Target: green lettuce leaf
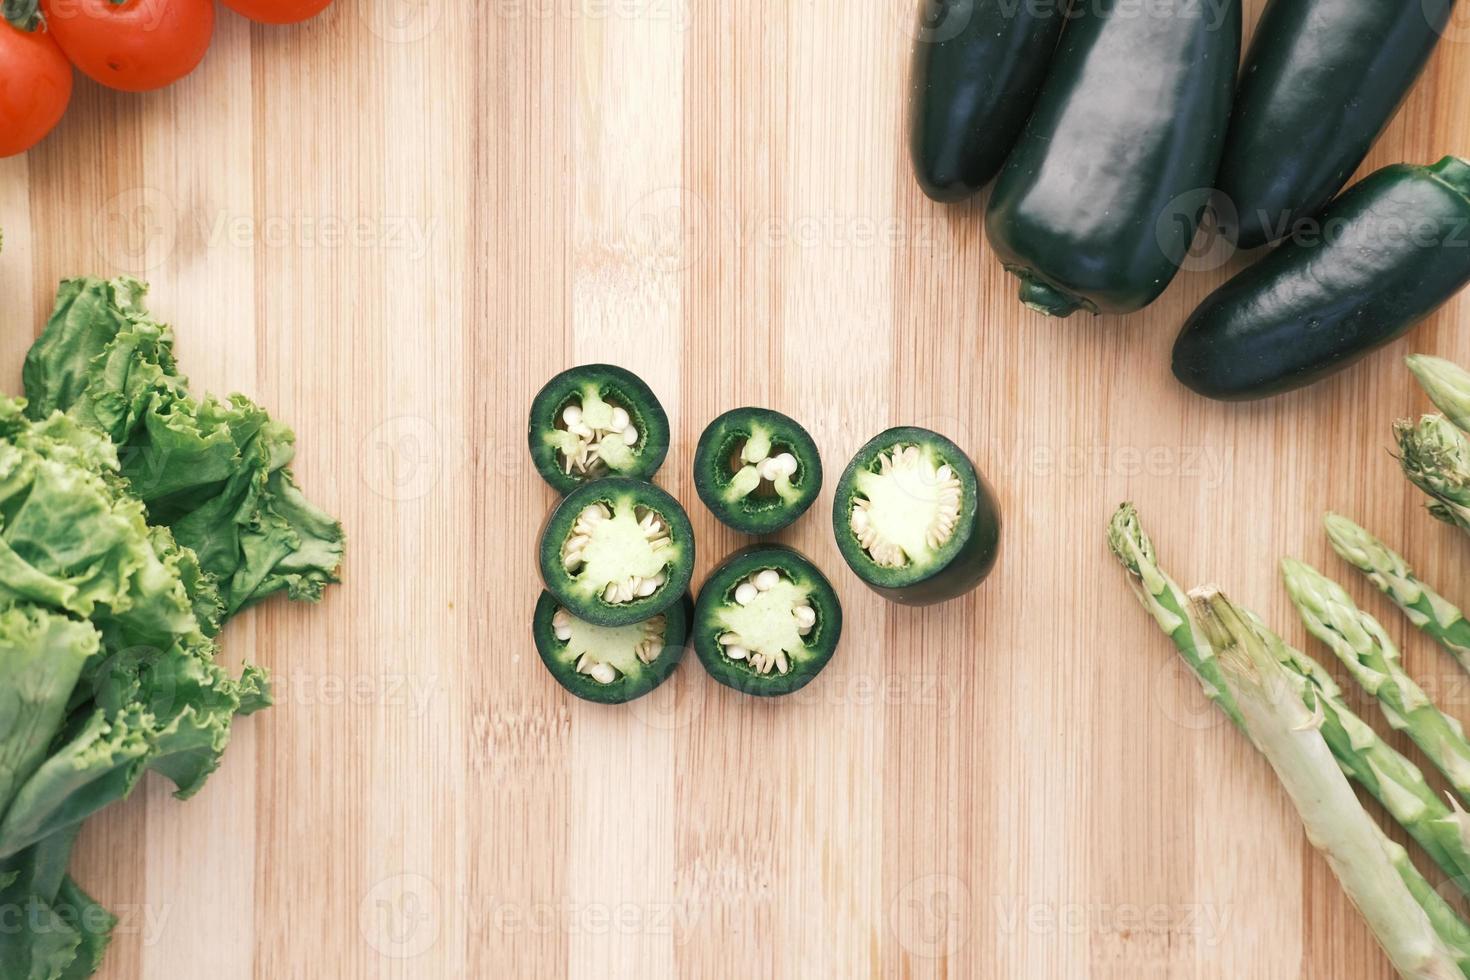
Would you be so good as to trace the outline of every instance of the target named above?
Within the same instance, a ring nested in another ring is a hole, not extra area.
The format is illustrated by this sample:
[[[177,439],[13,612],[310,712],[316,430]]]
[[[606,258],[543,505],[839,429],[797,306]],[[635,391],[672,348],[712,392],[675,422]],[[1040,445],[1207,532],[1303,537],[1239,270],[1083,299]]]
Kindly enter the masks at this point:
[[[75,836],[75,828],[52,836],[0,862],[0,966],[0,975],[9,980],[72,980],[95,974],[117,920],[101,908],[65,873]]]
[[[215,771],[228,744],[235,715],[250,713],[271,703],[265,671],[249,666],[237,680],[215,662],[215,647],[199,637],[183,640],[161,654],[143,647],[116,653],[94,679],[95,702],[105,711],[118,712],[141,708],[152,720],[147,767],[168,777],[176,785],[176,798],[185,799],[197,792],[211,773]]]
[[[59,410],[84,425],[105,433],[118,446],[121,471],[147,508],[149,521],[170,527],[180,544],[195,551],[202,569],[217,579],[225,617],[282,590],[294,599],[317,601],[325,585],[336,581],[345,543],[341,525],[304,499],[287,468],[294,457],[294,434],[244,396],[192,398],[174,357],[172,332],[149,316],[145,306],[146,286],[134,278],[123,277],[108,281],[93,278],[64,281],[48,325],[26,358],[23,377],[33,419]]]
[[[98,972],[118,920],[91,897],[68,875],[63,878],[52,907],[63,920],[71,924],[78,936],[78,943],[72,963],[60,973],[56,980],[82,980]]]
[[[4,812],[14,793],[36,770],[65,721],[67,705],[85,665],[100,649],[100,636],[93,626],[35,606],[18,606],[0,612],[0,813]]]
[[[119,332],[138,320],[147,321],[140,313],[145,309],[146,285],[128,276],[106,281],[89,277],[65,280],[60,284],[52,313],[43,332],[30,349],[22,367],[22,383],[30,401],[32,417],[39,420],[55,412],[66,412],[79,402],[89,403],[88,391],[93,385],[94,366]],[[172,374],[171,339],[164,330],[160,351],[155,357],[159,370]],[[87,417],[90,411],[83,407],[80,412]]]
[[[268,681],[262,669],[248,666],[238,680],[216,663],[214,643],[197,633],[178,639],[166,650],[144,645],[104,650],[89,663],[81,686],[86,692],[73,712],[68,729],[52,743],[50,755],[20,785],[0,824],[0,857],[13,854],[40,840],[73,826],[108,805],[128,797],[145,770],[156,771],[173,781],[180,800],[195,795],[218,767],[230,739],[233,719],[270,704]]]
[[[96,620],[100,629],[114,630],[130,641],[166,642],[176,635],[198,629],[193,599],[186,588],[179,566],[194,562],[166,537],[149,529],[144,508],[119,476],[117,459],[106,439],[63,416],[55,415],[29,426],[16,423],[23,403],[0,399],[0,604],[31,602]],[[200,587],[206,606],[209,589]]]
[[[129,795],[148,769],[171,779],[179,799],[194,795],[219,766],[236,718],[272,704],[268,677],[253,666],[235,678],[218,663],[214,638],[232,613],[281,591],[294,599],[319,600],[325,585],[336,580],[343,552],[342,527],[303,497],[290,472],[295,435],[245,397],[193,399],[174,359],[172,333],[147,315],[144,284],[126,277],[113,280],[79,279],[62,283],[54,313],[25,362],[23,377],[29,401],[0,398],[0,914],[17,909],[16,928],[0,920],[0,980],[71,980],[95,973],[116,922],[64,873],[72,841],[85,818]]]
[[[128,796],[145,768],[152,745],[149,737],[156,725],[151,715],[135,706],[111,716],[100,708],[79,722],[73,735],[65,740],[20,788],[0,824],[0,857],[9,857],[58,832],[67,830],[107,805]]]

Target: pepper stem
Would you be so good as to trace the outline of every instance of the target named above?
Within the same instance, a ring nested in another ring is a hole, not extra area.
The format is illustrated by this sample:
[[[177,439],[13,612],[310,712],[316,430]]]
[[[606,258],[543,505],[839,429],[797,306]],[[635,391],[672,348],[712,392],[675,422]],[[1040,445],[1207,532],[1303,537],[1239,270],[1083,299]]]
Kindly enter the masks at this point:
[[[1437,179],[1451,187],[1463,196],[1470,198],[1470,162],[1463,158],[1451,155],[1446,157],[1428,168],[1432,175]]]
[[[1021,281],[1019,293],[1021,301],[1025,306],[1050,317],[1064,318],[1083,308],[1094,309],[1089,301],[1056,287],[1037,278],[1026,269],[1010,269]]]

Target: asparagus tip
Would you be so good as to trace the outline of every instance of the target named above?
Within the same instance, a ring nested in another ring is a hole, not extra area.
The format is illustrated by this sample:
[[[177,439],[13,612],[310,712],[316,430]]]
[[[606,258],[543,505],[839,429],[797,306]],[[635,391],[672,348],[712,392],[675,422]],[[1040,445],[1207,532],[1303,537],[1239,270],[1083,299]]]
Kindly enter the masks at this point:
[[[1417,354],[1406,357],[1405,362],[1431,401],[1447,415],[1456,424],[1463,428],[1470,415],[1470,373],[1451,361],[1430,355]]]
[[[1355,522],[1337,513],[1329,512],[1324,517],[1323,524],[1330,543],[1336,553],[1345,560],[1366,572],[1385,572],[1402,577],[1409,575],[1411,570],[1403,558]]]
[[[1124,502],[1116,509],[1108,525],[1108,546],[1119,562],[1131,572],[1138,573],[1140,559],[1153,563],[1153,544],[1139,523],[1136,508],[1131,502]]]
[[[1285,556],[1280,560],[1279,565],[1283,577],[1287,582],[1289,590],[1293,581],[1302,582],[1308,582],[1321,577],[1315,569],[1303,562],[1290,556]]]

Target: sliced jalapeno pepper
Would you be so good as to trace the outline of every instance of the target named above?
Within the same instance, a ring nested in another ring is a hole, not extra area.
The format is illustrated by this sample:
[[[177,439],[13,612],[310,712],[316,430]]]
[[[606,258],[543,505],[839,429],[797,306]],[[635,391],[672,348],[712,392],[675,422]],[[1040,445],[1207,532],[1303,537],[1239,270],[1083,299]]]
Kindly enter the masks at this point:
[[[644,481],[615,477],[587,483],[564,498],[550,514],[539,544],[540,571],[546,587],[574,616],[596,626],[623,626],[646,620],[668,608],[687,591],[694,563],[695,547],[690,521],[678,501],[658,487]]]
[[[994,566],[999,551],[1000,515],[992,491],[961,449],[946,438],[923,428],[898,427],[880,434],[861,448],[845,470],[836,489],[833,513],[834,532],[840,551],[852,570],[873,590],[895,602],[908,605],[927,605],[954,598],[977,587]]]
[[[707,426],[697,445],[694,463],[694,480],[697,493],[716,518],[733,529],[750,534],[770,534],[791,524],[809,508],[821,488],[822,472],[818,451],[810,435],[795,420],[771,410],[747,406],[724,413]]]
[[[830,583],[811,562],[794,549],[777,545],[755,545],[734,553],[713,571],[698,594],[691,635],[695,651],[711,676],[722,684],[751,695],[772,696],[790,693],[804,687],[824,668],[834,654],[842,628],[842,608]]]
[[[533,636],[542,662],[556,681],[573,695],[589,701],[607,704],[622,704],[647,694],[668,678],[684,656],[693,604],[687,594],[660,613],[642,622],[616,627],[596,626],[575,616],[549,592],[543,592],[536,606],[533,621]]]
[[[529,415],[528,444],[534,464],[545,480],[564,495],[587,482],[611,475],[649,479],[663,463],[669,444],[668,417],[655,395],[641,379],[624,369],[608,364],[589,364],[572,368],[553,377],[534,398]]]

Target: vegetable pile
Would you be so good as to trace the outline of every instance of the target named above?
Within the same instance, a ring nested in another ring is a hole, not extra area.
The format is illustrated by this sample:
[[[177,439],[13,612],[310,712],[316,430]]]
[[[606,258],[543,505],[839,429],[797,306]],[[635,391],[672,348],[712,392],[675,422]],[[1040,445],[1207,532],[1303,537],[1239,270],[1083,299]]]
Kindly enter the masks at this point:
[[[1156,301],[1182,268],[1205,215],[1224,240],[1244,248],[1283,244],[1210,295],[1184,324],[1174,350],[1173,372],[1181,383],[1207,397],[1229,400],[1262,398],[1313,383],[1401,335],[1470,284],[1470,161],[1452,155],[1431,166],[1391,165],[1338,195],[1425,67],[1451,16],[1454,0],[1390,3],[1373,0],[1269,0],[1236,81],[1243,22],[1238,0],[1207,4],[1170,0],[1158,3],[1010,4],[973,0],[936,0],[923,5],[910,82],[909,141],[914,173],[921,189],[938,202],[964,201],[995,179],[984,217],[987,240],[1004,266],[1019,278],[1021,302],[1046,315],[1129,313]]]
[[[25,360],[25,399],[0,399],[0,684],[7,722],[0,734],[0,879],[4,907],[21,910],[0,933],[0,976],[50,979],[89,976],[100,962],[113,922],[66,874],[67,856],[83,820],[129,793],[150,769],[171,780],[181,800],[199,791],[228,746],[233,720],[271,704],[266,674],[252,665],[236,678],[216,662],[216,636],[234,613],[275,593],[313,602],[336,577],[344,549],[341,527],[304,499],[292,479],[293,434],[245,397],[195,399],[175,366],[172,331],[147,315],[142,282],[74,279],[62,283],[51,319]]]
[[[1417,869],[1403,850],[1386,839],[1350,790],[1349,779],[1377,801],[1458,888],[1470,895],[1470,744],[1459,721],[1443,712],[1406,671],[1398,648],[1385,625],[1357,606],[1342,586],[1302,561],[1283,559],[1282,582],[1307,631],[1324,645],[1379,707],[1385,724],[1405,734],[1449,784],[1453,794],[1441,799],[1416,764],[1383,741],[1368,722],[1354,714],[1329,672],[1211,587],[1186,594],[1158,565],[1153,545],[1131,504],[1123,504],[1109,523],[1108,542],[1144,607],[1166,633],[1211,700],[1266,756],[1297,808],[1307,830],[1401,975],[1420,977],[1470,976],[1470,925]],[[1463,428],[1470,399],[1470,373],[1442,359],[1414,356],[1408,363],[1441,414],[1395,425],[1405,475],[1431,497],[1431,515],[1466,530],[1470,481],[1470,439]],[[1327,514],[1323,524],[1334,551],[1401,609],[1409,621],[1470,671],[1470,623],[1460,608],[1416,576],[1404,558],[1342,514]]]
[[[215,0],[4,0],[0,5],[0,158],[23,153],[41,141],[61,121],[73,91],[72,66],[103,86],[127,92],[144,92],[166,87],[190,74],[201,63],[212,41],[215,23]],[[332,0],[222,0],[227,7],[260,24],[287,24],[305,21],[324,10]]]
[[[815,564],[792,548],[767,543],[737,550],[710,573],[694,602],[689,591],[696,561],[693,527],[680,501],[651,482],[669,450],[669,419],[652,390],[631,372],[610,365],[590,363],[559,373],[534,397],[529,415],[528,448],[537,472],[565,497],[554,506],[542,530],[537,559],[545,588],[534,611],[532,631],[541,660],[556,681],[580,699],[619,704],[647,694],[672,675],[690,643],[713,680],[762,698],[788,694],[808,685],[833,658],[842,631],[842,609],[835,588]],[[999,550],[1000,512],[989,486],[958,445],[928,430],[904,426],[880,434],[861,449],[843,474],[834,498],[833,530],[842,555],[861,580],[891,601],[913,605],[938,603],[973,591],[993,568]],[[790,526],[810,508],[822,486],[822,464],[815,440],[795,419],[766,408],[742,407],[723,413],[706,427],[694,452],[693,477],[698,495],[715,518],[738,532],[767,535]]]

